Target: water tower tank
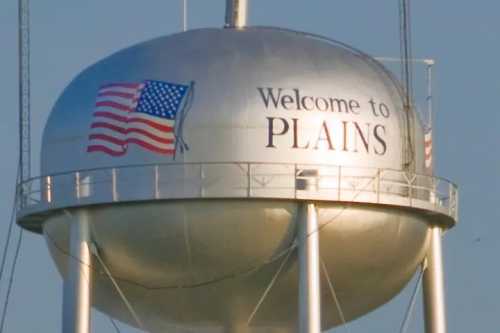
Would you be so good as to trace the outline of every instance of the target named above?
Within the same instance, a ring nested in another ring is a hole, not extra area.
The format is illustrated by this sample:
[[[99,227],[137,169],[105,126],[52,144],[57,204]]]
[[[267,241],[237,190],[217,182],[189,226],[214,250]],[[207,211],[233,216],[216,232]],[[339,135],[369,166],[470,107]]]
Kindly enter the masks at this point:
[[[69,226],[76,219],[87,219],[91,236],[108,268],[150,332],[164,332],[178,326],[195,330],[245,326],[251,316],[248,331],[294,330],[297,321],[298,279],[296,239],[301,202],[313,202],[316,206],[319,226],[320,256],[333,283],[347,321],[354,319],[389,301],[409,281],[425,254],[429,239],[429,224],[451,226],[456,220],[455,210],[435,193],[437,179],[425,174],[422,124],[413,112],[404,112],[399,84],[379,62],[343,44],[299,32],[268,28],[200,29],[155,39],[124,49],[87,68],[70,83],[55,105],[44,131],[41,158],[41,177],[31,182],[40,189],[37,201],[24,201],[19,221],[22,226],[43,233],[62,276],[67,275]],[[99,310],[136,325],[101,266],[95,263],[93,278],[93,305]],[[322,283],[323,330],[339,324],[341,318],[326,282]],[[280,274],[253,316],[257,303],[279,269]]]

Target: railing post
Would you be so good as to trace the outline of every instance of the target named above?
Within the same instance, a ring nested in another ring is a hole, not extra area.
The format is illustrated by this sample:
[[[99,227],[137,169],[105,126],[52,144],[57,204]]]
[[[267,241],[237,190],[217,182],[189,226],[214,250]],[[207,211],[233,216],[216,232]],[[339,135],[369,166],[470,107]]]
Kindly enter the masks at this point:
[[[413,199],[412,201],[413,185],[413,180],[410,179],[406,173],[405,176],[405,177],[407,180],[409,192],[408,195],[409,203],[409,207],[412,207]]]
[[[457,214],[458,210],[458,204],[457,193],[455,188],[453,184],[448,184],[449,190],[449,205],[448,209],[449,215],[454,217],[455,220],[459,219],[458,218]]]
[[[159,199],[160,195],[159,186],[159,167],[160,166],[156,165],[154,167],[154,185],[155,195],[155,199]]]
[[[200,187],[199,191],[200,197],[203,197],[204,195],[204,172],[203,163],[200,163],[199,168],[199,172],[200,182],[199,180]]]
[[[81,197],[80,180],[80,174],[81,173],[77,172],[75,174],[75,192],[77,200],[77,202],[79,202]]]
[[[381,175],[382,169],[379,168],[377,171],[377,193],[376,195],[377,199],[377,203],[380,203],[380,189],[381,179]]]
[[[250,173],[251,171],[251,167],[250,163],[247,163],[247,197],[249,198],[251,194],[251,177]]]
[[[119,201],[118,200],[117,181],[117,179],[116,168],[113,168],[112,171],[112,198],[113,202]]]
[[[47,176],[46,179],[46,201],[49,205],[52,201],[52,181],[51,176]]]
[[[437,191],[438,186],[436,181],[433,176],[431,179],[432,184],[430,192],[430,197],[429,199],[432,204],[433,204],[434,208],[438,208],[439,206],[439,202],[438,189]]]
[[[294,163],[294,199],[297,199],[297,183],[298,167],[296,163]]]
[[[341,199],[341,191],[342,175],[342,167],[340,166],[338,166],[338,199],[336,200],[340,201]]]

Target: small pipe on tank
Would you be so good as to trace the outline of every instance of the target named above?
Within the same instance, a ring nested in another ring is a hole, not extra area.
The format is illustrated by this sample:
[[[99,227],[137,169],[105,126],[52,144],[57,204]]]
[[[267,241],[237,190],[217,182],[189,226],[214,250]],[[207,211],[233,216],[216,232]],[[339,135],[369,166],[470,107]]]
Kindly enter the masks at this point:
[[[226,0],[226,11],[225,28],[243,28],[247,25],[248,9],[248,0]]]

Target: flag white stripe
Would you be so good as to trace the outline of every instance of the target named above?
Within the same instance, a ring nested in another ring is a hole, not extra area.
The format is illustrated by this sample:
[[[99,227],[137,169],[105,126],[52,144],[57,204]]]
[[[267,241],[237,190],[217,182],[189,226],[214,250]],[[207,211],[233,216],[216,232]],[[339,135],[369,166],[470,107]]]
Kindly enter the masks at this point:
[[[128,87],[110,86],[112,87],[108,87],[102,88],[98,90],[98,94],[110,92],[126,93],[131,94],[138,94],[138,93],[140,89],[136,88]]]
[[[95,134],[101,134],[116,138],[117,139],[121,140],[125,140],[126,139],[126,135],[116,131],[110,129],[104,128],[95,128],[90,131],[89,136]]]
[[[89,145],[102,146],[108,147],[110,149],[114,151],[121,151],[123,150],[123,146],[121,145],[119,145],[109,141],[100,139],[93,139],[89,141]]]
[[[146,136],[136,133],[131,133],[127,135],[127,139],[134,138],[147,143],[159,149],[172,149],[176,146],[174,142],[170,143],[160,143],[157,141],[153,140]],[[90,145],[100,145],[105,146],[113,150],[118,151],[123,150],[123,145],[115,143],[105,139],[98,138],[94,138],[90,140],[89,139]]]
[[[170,149],[174,148],[174,142],[170,143],[161,143],[146,136],[138,133],[130,133],[127,135],[127,139],[131,138],[135,138],[145,142],[151,144],[151,145],[161,149]]]
[[[162,126],[166,126],[173,127],[175,123],[175,120],[161,118],[146,114],[139,112],[132,112],[128,114],[130,118],[138,118],[154,122],[155,123]]]

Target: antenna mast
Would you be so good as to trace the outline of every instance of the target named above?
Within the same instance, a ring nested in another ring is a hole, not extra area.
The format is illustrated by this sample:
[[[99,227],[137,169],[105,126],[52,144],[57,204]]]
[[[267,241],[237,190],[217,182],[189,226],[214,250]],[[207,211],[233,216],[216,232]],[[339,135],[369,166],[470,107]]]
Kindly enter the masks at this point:
[[[412,109],[413,85],[413,68],[411,60],[412,58],[412,49],[410,11],[410,0],[399,0],[399,7],[400,29],[401,77],[404,89],[403,106],[406,113],[407,131],[407,153],[405,165],[406,168],[410,168],[414,162],[414,149],[411,131],[412,124],[410,118],[410,113]]]
[[[30,86],[30,19],[29,0],[19,0],[18,4],[19,14],[18,28],[19,44],[19,133],[19,163],[20,181],[23,182],[31,177],[31,139]]]
[[[182,17],[183,23],[183,30],[184,32],[187,31],[187,1],[189,0],[183,0],[182,3],[182,13],[183,19]]]

